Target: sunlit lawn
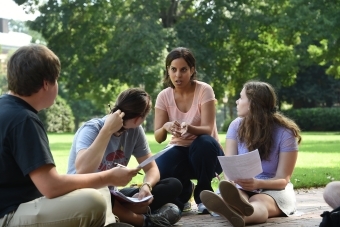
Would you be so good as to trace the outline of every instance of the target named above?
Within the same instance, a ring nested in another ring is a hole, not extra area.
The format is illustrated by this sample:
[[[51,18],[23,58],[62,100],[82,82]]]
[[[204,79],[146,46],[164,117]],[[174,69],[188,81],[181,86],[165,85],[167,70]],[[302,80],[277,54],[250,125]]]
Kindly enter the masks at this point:
[[[333,180],[340,180],[340,133],[328,132],[304,132],[302,135],[302,142],[299,148],[299,154],[297,164],[291,180],[294,184],[295,188],[304,188],[324,186],[329,182]],[[73,138],[73,134],[49,134],[50,145],[57,167],[58,173],[66,173],[69,152]],[[147,132],[147,136],[152,152],[156,153],[166,146],[166,142],[159,144],[154,140],[153,134]],[[131,183],[137,183],[142,181],[142,176],[137,175]],[[136,161],[133,157],[128,166],[133,167],[138,166]],[[224,140],[225,134],[220,134],[219,136],[222,144],[224,146]],[[213,179],[213,187],[217,188],[217,181]]]

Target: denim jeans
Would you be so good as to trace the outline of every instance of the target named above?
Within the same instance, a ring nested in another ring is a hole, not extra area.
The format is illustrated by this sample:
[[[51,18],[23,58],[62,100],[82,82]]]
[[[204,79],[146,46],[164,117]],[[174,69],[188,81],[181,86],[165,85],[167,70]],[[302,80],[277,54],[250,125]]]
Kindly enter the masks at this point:
[[[190,199],[192,192],[192,184],[191,179],[197,179],[197,184],[194,191],[194,199],[197,204],[202,203],[199,196],[202,190],[208,190],[212,191],[211,182],[216,175],[215,173],[219,174],[223,171],[217,157],[218,156],[224,156],[224,153],[219,143],[212,137],[208,135],[199,135],[192,143],[189,147],[176,146],[172,148],[160,157],[156,159],[156,162],[160,171],[161,179],[172,177],[179,179],[182,184],[183,188],[182,192],[177,199],[179,203],[186,203]]]

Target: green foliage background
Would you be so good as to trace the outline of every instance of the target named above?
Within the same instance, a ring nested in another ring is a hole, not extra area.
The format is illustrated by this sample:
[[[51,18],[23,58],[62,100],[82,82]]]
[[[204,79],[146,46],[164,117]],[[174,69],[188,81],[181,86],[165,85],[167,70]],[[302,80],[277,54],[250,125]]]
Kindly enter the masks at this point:
[[[151,94],[154,101],[163,86],[162,82],[165,57],[170,50],[178,46],[190,47],[196,57],[199,79],[213,85],[219,108],[223,105],[222,98],[229,97],[228,109],[232,109],[244,82],[251,79],[261,80],[271,83],[278,92],[280,103],[292,104],[293,108],[336,107],[340,102],[340,16],[340,3],[336,1],[312,0],[263,0],[259,1],[243,0],[191,0],[179,1],[161,0],[157,1],[143,0],[114,0],[100,1],[86,0],[62,1],[15,0],[15,3],[24,5],[28,11],[39,10],[41,14],[36,20],[27,23],[28,29],[19,23],[11,22],[11,27],[17,31],[25,32],[33,36],[33,41],[47,44],[60,58],[62,65],[62,72],[59,80],[60,94],[70,105],[74,113],[76,129],[82,121],[97,115],[104,115],[107,111],[107,104],[113,102],[123,87],[141,87]],[[153,128],[148,120],[148,131]],[[234,112],[229,111],[231,120]]]
[[[212,84],[218,100],[222,98],[227,90],[230,97],[238,94],[244,82],[250,79],[258,79],[268,81],[279,89],[294,84],[301,67],[320,64],[325,65],[328,73],[339,77],[339,56],[335,54],[340,45],[337,41],[340,37],[338,14],[340,7],[337,2],[297,0],[263,0],[259,1],[197,0],[176,1],[164,0],[157,1],[141,0],[120,0],[94,1],[90,0],[60,1],[49,0],[38,7],[36,0],[15,0],[19,4],[24,4],[30,9],[38,8],[41,14],[36,20],[29,23],[30,28],[40,33],[47,42],[48,46],[60,57],[63,64],[63,71],[60,79],[72,99],[77,100],[85,97],[95,100],[95,105],[103,107],[113,91],[109,86],[116,83],[142,87],[152,94],[156,94],[162,87],[161,83],[164,58],[168,51],[177,46],[186,46],[193,50],[197,60],[197,69],[202,80]]]
[[[73,132],[74,130],[74,118],[73,113],[71,109],[64,99],[59,96],[57,96],[57,97],[54,104],[50,107],[39,112],[38,115],[41,120],[42,121],[47,132],[54,132],[58,133],[67,132]]]
[[[304,108],[300,109],[290,109],[282,112],[287,116],[292,119],[298,124],[302,131],[339,131],[340,127],[340,108]],[[339,146],[340,148],[340,143]]]

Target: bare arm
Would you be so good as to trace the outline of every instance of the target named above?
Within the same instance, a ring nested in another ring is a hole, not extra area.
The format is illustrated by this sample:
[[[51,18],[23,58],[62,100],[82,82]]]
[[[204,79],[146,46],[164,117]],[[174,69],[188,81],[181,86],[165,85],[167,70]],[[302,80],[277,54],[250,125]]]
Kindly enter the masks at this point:
[[[167,135],[170,125],[168,125],[172,122],[168,122],[169,120],[168,113],[165,111],[155,107],[154,129],[154,134],[155,140],[159,143],[161,143],[167,139]]]
[[[125,115],[119,109],[114,113],[108,115],[105,121],[103,128],[102,128],[92,144],[88,148],[79,151],[76,158],[75,165],[77,173],[91,173],[96,171],[102,160],[107,146],[110,139],[113,133],[118,131],[122,127],[123,123],[122,117]]]
[[[160,175],[159,170],[155,161],[153,161],[147,165],[143,168],[144,173],[145,171],[145,176],[143,180],[143,182],[146,182],[150,184],[152,188],[153,187],[154,187],[160,179]],[[151,192],[148,186],[147,185],[143,185],[140,189],[139,196],[140,199],[146,196],[151,195]],[[152,156],[152,154],[150,153],[146,155],[137,159],[138,163],[140,163],[144,161],[146,159]]]
[[[292,174],[295,167],[296,162],[298,153],[297,151],[293,151],[289,152],[281,152],[279,156],[279,162],[277,172],[275,177],[270,179],[254,179],[256,178],[234,181],[241,186],[246,190],[263,189],[271,189],[280,190],[284,189],[290,180]]]
[[[144,182],[147,182],[151,184],[151,186],[154,186],[160,179],[160,175],[159,170],[155,161],[152,161],[147,165],[143,167],[143,171],[145,172]],[[142,157],[138,158],[137,157],[137,162],[140,163],[142,162],[148,158],[152,156],[152,154],[150,153]]]
[[[225,156],[237,155],[237,141],[232,139],[226,139],[225,149],[224,153],[225,151]]]
[[[201,135],[203,134],[210,135],[212,134],[216,119],[215,116],[216,116],[215,101],[213,100],[203,104],[201,107],[201,125],[199,126],[188,125],[187,132],[194,135]]]
[[[291,176],[294,170],[297,159],[298,153],[297,151],[293,151],[289,152],[281,152],[279,156],[279,162],[277,170],[276,175],[274,178],[266,180],[260,180],[258,188],[272,189],[276,189],[281,190],[279,189],[284,189],[286,186],[290,181]]]
[[[109,170],[96,173],[85,174],[81,174],[59,175],[54,165],[49,164],[40,167],[33,171],[29,175],[33,182],[41,193],[48,198],[52,198],[60,196],[70,192],[77,189],[84,188],[100,188],[106,186],[124,186],[131,181],[132,177],[136,175],[139,169],[122,168],[114,168]]]
[[[232,139],[226,139],[225,150],[224,149],[225,156],[237,155],[237,141]],[[224,179],[227,179],[228,181],[228,178],[224,173],[223,176],[224,174]]]

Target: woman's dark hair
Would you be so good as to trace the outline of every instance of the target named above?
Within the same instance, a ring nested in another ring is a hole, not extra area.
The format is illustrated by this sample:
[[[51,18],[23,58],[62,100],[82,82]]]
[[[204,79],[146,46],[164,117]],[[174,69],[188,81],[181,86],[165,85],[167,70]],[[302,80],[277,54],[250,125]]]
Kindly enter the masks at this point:
[[[7,73],[8,89],[16,94],[23,96],[29,96],[39,91],[39,90],[43,85],[44,81],[47,81],[53,85],[56,81],[58,79],[61,67],[59,59],[52,51],[45,46],[37,44],[31,44],[31,45],[20,47],[11,57],[8,62],[7,67]]]
[[[172,61],[179,58],[183,58],[191,69],[193,66],[195,70],[193,74],[190,79],[192,81],[196,80],[197,79],[196,70],[196,61],[192,53],[188,48],[182,47],[178,47],[174,49],[167,55],[165,63],[165,67],[164,76],[165,76],[163,82],[166,87],[170,87],[173,88],[175,87],[171,81],[171,80],[168,73],[168,68],[171,64]]]
[[[118,97],[114,107],[113,106],[112,112],[114,112],[119,109],[123,112],[125,113],[123,120],[127,120],[132,119],[136,117],[140,117],[144,118],[150,112],[151,108],[151,100],[150,96],[147,92],[142,89],[138,88],[131,88],[122,92]]]
[[[299,144],[301,141],[300,130],[296,123],[277,111],[277,97],[274,88],[268,83],[256,81],[250,81],[244,84],[245,93],[250,103],[249,109],[249,113],[241,123],[238,131],[238,135],[241,141],[245,142],[249,151],[258,149],[260,154],[261,160],[268,160],[270,155],[270,150],[272,146],[272,135],[275,125],[280,125],[292,131]]]

